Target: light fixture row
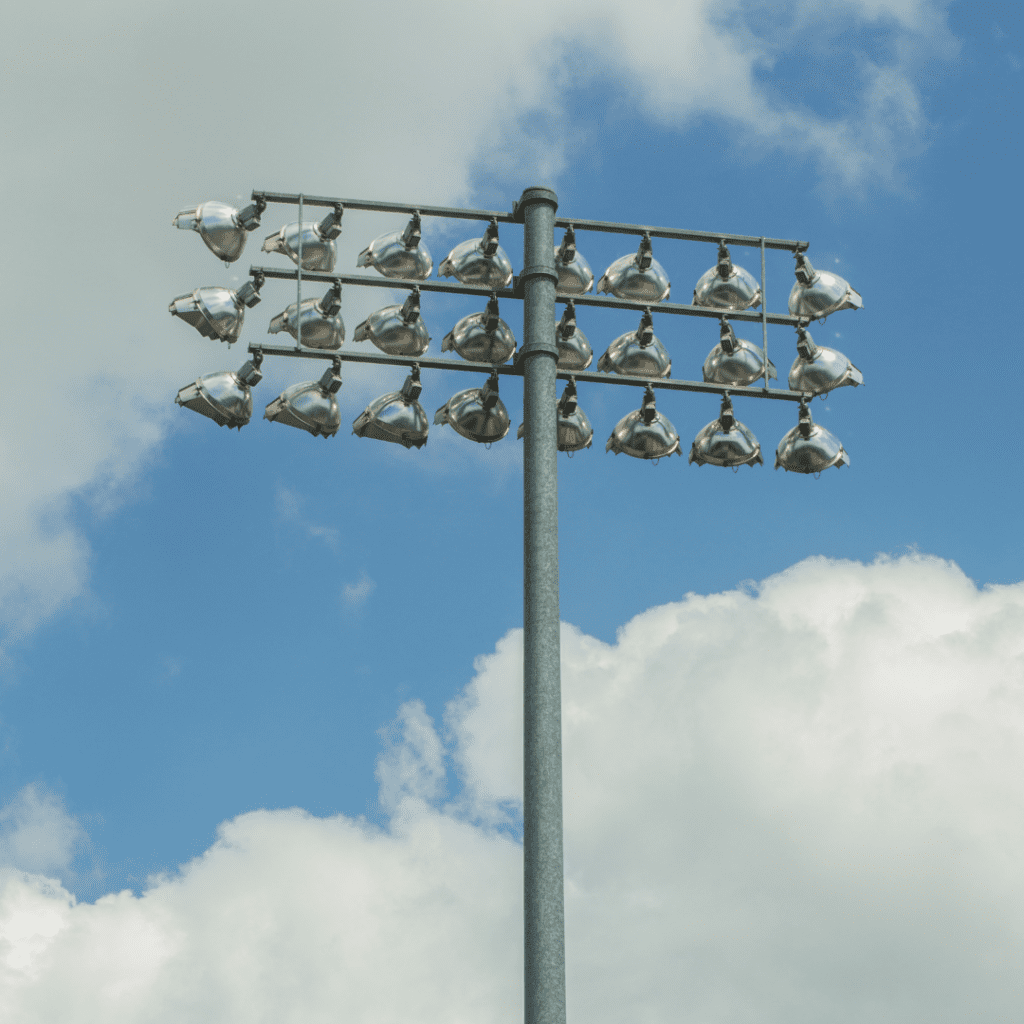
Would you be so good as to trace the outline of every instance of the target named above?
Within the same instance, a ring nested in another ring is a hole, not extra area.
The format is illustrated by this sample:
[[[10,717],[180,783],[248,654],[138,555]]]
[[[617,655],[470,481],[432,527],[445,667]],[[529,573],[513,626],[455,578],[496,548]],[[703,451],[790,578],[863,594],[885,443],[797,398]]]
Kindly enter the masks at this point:
[[[210,373],[179,390],[176,402],[224,426],[240,428],[250,421],[253,409],[251,388],[261,381],[262,353],[258,351],[237,371]],[[376,398],[353,422],[353,434],[419,448],[428,442],[429,419],[419,400],[422,390],[419,367],[416,363],[400,389]],[[319,380],[293,384],[267,405],[264,417],[324,437],[336,436],[342,419],[336,396],[342,384],[338,358]],[[434,425],[448,425],[465,438],[488,446],[508,435],[511,419],[500,397],[498,373],[494,370],[483,386],[459,391],[435,412]],[[680,436],[668,418],[657,410],[653,387],[647,385],[641,407],[618,421],[604,449],[648,461],[681,453]],[[735,468],[762,463],[761,447],[751,430],[736,419],[728,391],[722,397],[720,415],[695,435],[688,462]],[[788,432],[777,447],[775,467],[801,473],[818,473],[833,466],[849,465],[849,458],[839,440],[826,429],[813,421],[806,401],[801,402],[798,425]],[[572,453],[592,446],[594,429],[578,401],[576,381],[571,377],[556,405],[558,450]],[[524,425],[520,426],[517,437],[524,437]]]
[[[258,227],[266,202],[260,199],[240,211],[214,200],[181,211],[173,222],[178,228],[197,231],[213,253],[228,263],[240,258],[248,232]],[[336,203],[332,211],[320,222],[295,222],[284,226],[264,240],[263,251],[287,256],[303,270],[330,273],[334,270],[344,208]],[[453,277],[463,284],[497,290],[509,287],[514,276],[511,262],[499,242],[498,222],[493,217],[481,237],[469,239],[455,246],[437,269],[439,277]],[[655,304],[669,299],[671,284],[664,268],[654,256],[650,233],[644,232],[635,253],[629,253],[613,261],[598,281],[597,290],[624,300]],[[357,267],[371,267],[387,278],[425,281],[433,271],[433,260],[423,241],[420,214],[415,212],[404,229],[382,234],[357,256]],[[836,310],[862,308],[862,297],[840,275],[815,269],[804,251],[796,251],[795,281],[787,303],[791,315],[809,319],[823,319]],[[758,307],[762,301],[761,287],[750,272],[733,263],[724,239],[719,245],[717,263],[701,276],[693,291],[693,305],[725,310],[740,311]],[[593,290],[595,274],[577,248],[574,229],[571,224],[554,252],[558,278],[556,290],[563,295],[583,295]]]
[[[222,288],[200,288],[171,302],[169,311],[192,324],[201,334],[234,343],[240,334],[245,308],[257,304],[263,277],[258,274],[237,292]],[[424,355],[432,339],[420,311],[420,291],[414,287],[404,302],[381,307],[355,328],[353,342],[369,341],[387,355],[414,358]],[[347,337],[341,311],[341,284],[335,284],[324,296],[293,303],[270,321],[269,333],[288,333],[306,348],[337,352]],[[483,311],[463,317],[442,340],[442,352],[454,351],[468,361],[501,365],[516,355],[516,336],[500,315],[498,299],[493,292]],[[671,376],[672,360],[663,342],[655,334],[650,306],[642,314],[637,328],[618,336],[597,361],[598,371],[657,379]],[[840,386],[863,384],[863,375],[845,355],[832,348],[816,345],[803,323],[797,329],[797,355],[787,377],[790,389],[819,395]],[[731,387],[748,386],[765,376],[765,360],[762,348],[738,336],[724,314],[720,319],[719,341],[703,362],[703,381]],[[559,370],[576,372],[588,369],[595,358],[591,344],[577,324],[575,304],[570,298],[555,328]],[[768,377],[777,378],[776,366],[768,359]]]

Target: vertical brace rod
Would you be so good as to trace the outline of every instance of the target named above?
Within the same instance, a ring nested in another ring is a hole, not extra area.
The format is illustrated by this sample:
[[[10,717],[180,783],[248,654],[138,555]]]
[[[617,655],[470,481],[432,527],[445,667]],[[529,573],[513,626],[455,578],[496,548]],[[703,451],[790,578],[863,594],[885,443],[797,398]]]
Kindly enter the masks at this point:
[[[303,195],[300,193],[298,204],[298,240],[297,289],[296,325],[297,333],[297,345],[301,347],[302,343],[301,295],[302,273],[303,233]]]
[[[524,1024],[566,1024],[565,983],[558,533],[555,299],[557,275],[554,258],[554,223],[558,197],[549,188],[527,188],[516,210],[524,222],[524,347],[521,355],[524,365],[524,811]]]
[[[770,389],[770,382],[768,356],[767,321],[766,282],[765,257],[765,239],[762,235],[760,242],[761,272],[761,313],[763,344],[764,370],[764,380],[765,390]]]

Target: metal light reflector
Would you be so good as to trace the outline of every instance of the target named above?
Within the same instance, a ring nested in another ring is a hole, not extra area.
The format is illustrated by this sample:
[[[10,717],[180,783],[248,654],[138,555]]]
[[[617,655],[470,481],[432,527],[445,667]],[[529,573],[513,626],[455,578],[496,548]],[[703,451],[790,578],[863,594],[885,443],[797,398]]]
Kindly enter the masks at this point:
[[[208,374],[201,377],[194,383],[179,390],[175,403],[214,420],[218,425],[239,429],[250,421],[252,410],[252,398],[250,388],[259,383],[262,377],[259,367],[262,361],[262,354],[256,353],[236,372],[221,372]]]
[[[680,438],[670,421],[655,409],[655,396],[652,388],[647,385],[641,409],[629,413],[618,422],[606,444],[606,452],[623,453],[639,459],[655,460],[673,454],[680,454]]]
[[[614,340],[598,361],[598,371],[611,372],[623,375],[657,378],[669,376],[671,371],[671,359],[661,341],[654,335],[651,311],[647,309],[642,315],[637,331],[626,333]]]
[[[558,352],[557,365],[559,369],[572,371],[588,369],[593,359],[593,350],[587,338],[577,327],[575,305],[573,301],[569,299],[560,321],[556,327],[556,341]]]
[[[245,308],[254,306],[260,302],[259,290],[263,283],[262,275],[256,275],[253,281],[248,282],[236,291],[223,287],[202,287],[175,299],[169,305],[169,312],[195,327],[203,337],[217,338],[229,344],[233,343],[238,339],[243,325]]]
[[[415,212],[404,230],[390,232],[377,237],[357,258],[357,267],[372,267],[385,277],[420,280],[428,279],[433,269],[433,261],[428,249],[422,241],[420,213]]]
[[[377,310],[356,327],[353,337],[354,342],[370,341],[379,349],[387,354],[399,356],[421,356],[428,348],[431,338],[420,313],[420,293],[418,287],[413,289],[403,305],[390,305]]]
[[[340,425],[340,412],[335,396],[342,384],[339,361],[335,360],[334,365],[324,373],[319,381],[299,383],[288,388],[277,398],[267,405],[265,412],[266,419],[299,428],[317,436],[329,437],[336,434]]]
[[[797,356],[789,372],[788,381],[791,390],[809,392],[815,395],[825,393],[841,386],[857,386],[863,384],[863,375],[846,356],[836,350],[814,344],[809,331],[798,327]]]
[[[400,444],[408,448],[415,447],[419,448],[427,443],[429,426],[427,416],[418,399],[421,393],[420,370],[419,365],[415,365],[399,391],[386,394],[374,400],[353,423],[353,433],[361,437],[367,437]]]
[[[298,304],[293,303],[271,320],[268,333],[274,334],[285,331],[299,341],[299,324],[301,320],[301,343],[303,347],[332,351],[340,349],[345,339],[345,326],[340,315],[341,303],[341,285],[336,283],[321,299],[311,298],[302,300],[300,313]]]
[[[556,287],[558,293],[575,295],[587,293],[593,288],[594,274],[588,263],[576,249],[574,228],[571,224],[567,229],[560,246],[555,249],[555,263],[558,276]]]
[[[670,293],[670,281],[663,267],[654,257],[650,235],[645,232],[636,252],[619,258],[609,266],[598,283],[598,292],[611,294],[624,300],[642,302],[660,302],[666,300]]]
[[[339,204],[333,212],[318,223],[304,222],[285,225],[276,233],[267,237],[263,244],[263,251],[270,253],[282,253],[298,265],[299,242],[301,233],[302,270],[331,273],[334,269],[337,256],[335,239],[340,235],[343,209]]]
[[[575,378],[570,378],[562,395],[556,405],[557,427],[557,450],[572,453],[591,446],[594,432],[591,423],[578,403]],[[525,435],[525,424],[521,424],[517,432],[517,438],[522,439]]]
[[[743,465],[763,464],[760,445],[752,432],[744,425],[735,419],[730,397],[726,394],[722,399],[719,418],[706,425],[697,435],[692,445],[688,461],[700,465],[709,464],[726,467],[737,467]]]
[[[762,297],[759,283],[747,270],[732,263],[728,247],[723,243],[719,244],[717,264],[702,275],[694,289],[693,305],[739,311],[760,306]]]
[[[737,338],[731,325],[722,317],[719,344],[712,349],[703,365],[703,378],[705,382],[736,386],[748,386],[764,375],[764,354],[761,348],[746,340]],[[768,378],[778,378],[774,364],[768,360]]]
[[[246,207],[240,211],[226,204],[215,201],[211,201],[183,210],[177,214],[172,223],[176,227],[183,230],[193,230],[199,233],[208,248],[221,259],[230,263],[238,259],[244,248],[248,232],[260,227],[260,216],[267,205],[261,200]]]
[[[833,312],[844,309],[862,309],[862,298],[845,279],[831,272],[816,270],[803,252],[796,254],[796,280],[789,297],[788,307],[791,315],[817,319],[823,319]]]
[[[506,437],[510,427],[510,419],[506,408],[499,397],[497,373],[493,373],[483,387],[461,391],[455,395],[435,413],[434,424],[448,424],[462,436],[479,443],[489,444]]]
[[[777,449],[775,467],[804,474],[815,474],[833,466],[850,465],[850,459],[839,440],[825,428],[813,422],[807,403],[801,401],[798,424],[784,436]]]
[[[493,292],[484,312],[470,315],[461,319],[442,341],[442,351],[455,351],[463,358],[469,361],[482,362],[498,365],[505,363],[516,352],[516,340],[511,328],[499,317],[499,303]]]
[[[511,262],[499,243],[498,223],[496,219],[492,219],[483,236],[462,242],[453,249],[439,267],[438,277],[454,277],[462,283],[496,290],[507,287],[512,280],[513,272]]]

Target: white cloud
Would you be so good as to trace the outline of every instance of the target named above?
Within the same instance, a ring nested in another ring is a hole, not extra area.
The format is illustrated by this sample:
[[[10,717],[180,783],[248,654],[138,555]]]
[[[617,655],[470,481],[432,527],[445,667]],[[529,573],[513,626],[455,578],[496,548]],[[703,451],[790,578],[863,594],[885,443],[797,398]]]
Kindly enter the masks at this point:
[[[22,789],[11,803],[0,809],[0,866],[8,866],[31,872],[67,872],[76,849],[85,839],[85,833],[76,819],[67,812],[60,798],[41,784],[29,784]]]
[[[1024,780],[1024,584],[978,590],[953,564],[911,555],[868,565],[810,559],[754,588],[687,599],[638,614],[609,646],[565,626],[563,650],[568,976],[570,1013],[579,1019],[800,1024],[886,1022],[939,1024],[1016,1019],[1022,999]],[[222,825],[216,845],[175,874],[154,879],[139,898],[126,891],[83,905],[42,876],[8,871],[0,899],[0,1016],[16,1024],[216,1021],[506,1021],[521,1016],[520,850],[509,837],[466,814],[492,821],[520,796],[519,636],[512,634],[477,665],[477,676],[447,714],[456,763],[470,783],[468,806],[445,809],[442,746],[421,703],[403,706],[379,765],[382,801],[392,817],[383,831],[362,820],[315,818],[301,811],[254,812]]]
[[[493,7],[472,4],[376,6],[305,3],[290,9],[289,24],[307,27],[279,40],[273,31],[281,12],[265,4],[150,6],[142,19],[126,4],[22,6],[5,25],[14,50],[0,73],[7,140],[5,188],[20,200],[7,210],[2,274],[14,301],[6,307],[6,336],[45,341],[49,381],[64,381],[59,397],[40,409],[38,388],[11,388],[0,410],[0,520],[0,625],[19,637],[87,587],[90,554],[81,509],[102,514],[130,494],[130,482],[171,429],[200,429],[171,404],[176,389],[212,368],[239,366],[244,356],[203,339],[164,312],[169,299],[202,283],[238,283],[195,239],[172,231],[169,220],[182,205],[212,197],[241,201],[250,187],[276,187],[455,203],[485,198],[505,204],[508,183],[557,178],[569,150],[591,131],[565,113],[572,91],[603,83],[646,117],[683,127],[696,115],[724,119],[761,147],[784,143],[819,160],[823,173],[854,182],[890,180],[904,155],[919,145],[925,122],[913,78],[918,54],[949,38],[938,6],[921,2],[794,5],[752,29],[760,4],[649,2],[643,19],[613,0],[551,4],[526,1]],[[859,113],[828,116],[768,90],[773,60],[805,49],[807,38],[876,22],[894,39],[890,65],[863,65]],[[37,344],[10,344],[3,355],[9,380],[37,380],[42,371]],[[342,413],[355,416],[372,395],[367,372],[347,370]],[[359,214],[348,215],[338,265],[350,267],[365,238]],[[249,337],[286,302],[281,291],[268,290],[265,304],[250,313]],[[351,328],[374,307],[373,295],[346,294],[345,316]],[[392,159],[389,147],[396,136],[407,139],[411,159]],[[312,133],[296,155],[299,112]],[[282,380],[282,370],[268,365],[265,393]],[[303,74],[292,75],[288,62],[302,54]],[[309,114],[309,97],[321,98],[320,114]]]
[[[279,484],[275,491],[275,504],[279,517],[283,520],[295,523],[309,536],[315,539],[323,540],[330,548],[337,549],[339,538],[337,529],[308,521],[303,514],[304,498],[295,491]]]
[[[376,583],[364,572],[357,582],[345,584],[343,588],[343,600],[351,607],[356,607],[364,603],[376,588]]]

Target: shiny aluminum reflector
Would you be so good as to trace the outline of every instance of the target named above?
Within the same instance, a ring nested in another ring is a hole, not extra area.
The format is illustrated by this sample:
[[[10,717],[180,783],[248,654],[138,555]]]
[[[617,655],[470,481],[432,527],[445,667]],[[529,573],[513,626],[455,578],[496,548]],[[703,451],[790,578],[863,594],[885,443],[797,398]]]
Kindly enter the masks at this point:
[[[732,327],[723,317],[721,321],[719,344],[712,349],[703,365],[703,378],[705,382],[734,386],[749,386],[764,375],[764,354],[761,348],[746,340],[737,338]],[[769,360],[768,365],[768,378],[778,378],[774,364]]]
[[[499,317],[499,303],[493,292],[484,312],[470,315],[461,319],[442,341],[442,351],[455,351],[463,358],[472,362],[482,362],[498,365],[505,363],[516,352],[516,340],[511,328]]]
[[[673,454],[680,454],[680,438],[670,421],[656,410],[653,388],[647,386],[641,409],[633,411],[621,419],[614,429],[606,444],[606,451],[612,451],[616,454],[623,453],[639,459],[654,460]]]
[[[422,241],[420,216],[417,211],[404,229],[384,234],[375,239],[357,258],[357,267],[372,267],[385,277],[418,280],[423,280],[429,277],[433,269],[433,261],[428,249]]]
[[[492,219],[483,236],[462,242],[453,249],[439,267],[438,277],[454,277],[462,283],[498,290],[507,287],[511,282],[514,273],[510,260],[498,242],[498,225],[496,219]]]
[[[333,273],[337,257],[336,238],[340,235],[343,210],[341,206],[336,206],[334,211],[318,223],[304,222],[285,225],[276,233],[267,237],[263,244],[263,251],[270,253],[281,253],[298,265],[300,234],[302,253],[302,270]]]
[[[588,263],[576,249],[574,228],[570,225],[567,229],[560,246],[556,247],[554,254],[558,278],[555,290],[561,294],[578,295],[586,293],[592,289],[594,281],[594,274]]]
[[[341,285],[336,285],[320,299],[312,298],[302,300],[300,315],[298,305],[293,303],[271,320],[268,332],[273,334],[285,331],[298,341],[300,336],[299,325],[301,321],[301,345],[313,349],[333,351],[340,349],[345,339],[345,326],[340,315],[341,301]]]
[[[814,395],[825,393],[842,386],[857,386],[863,384],[863,375],[846,356],[836,350],[814,344],[810,334],[802,327],[798,328],[797,357],[789,371],[788,382],[791,390],[808,392]]]
[[[702,275],[694,290],[693,305],[739,311],[760,306],[762,297],[759,282],[743,268],[732,263],[729,250],[722,242],[719,246],[717,264]]]
[[[370,341],[379,349],[387,354],[399,356],[420,356],[428,349],[431,337],[420,313],[420,291],[416,286],[402,305],[390,305],[377,310],[356,327],[353,337],[354,342]]]
[[[615,339],[598,361],[598,371],[611,372],[623,375],[656,378],[668,377],[671,373],[671,359],[661,341],[654,335],[652,312],[648,308],[642,315],[638,328]]]
[[[810,411],[805,402],[801,402],[798,425],[785,435],[777,449],[775,467],[798,473],[815,474],[833,466],[850,465],[850,459],[839,440],[825,428],[813,422]]]
[[[653,249],[649,233],[645,232],[636,253],[626,255],[613,262],[607,269],[598,284],[598,292],[611,294],[619,298],[630,301],[656,303],[666,300],[670,293],[670,281],[663,267],[653,256]]]
[[[436,412],[434,424],[448,424],[464,437],[479,443],[489,444],[506,437],[510,426],[509,415],[499,396],[497,374],[493,373],[483,387],[461,391],[455,395]]]
[[[591,447],[594,432],[591,423],[578,403],[576,381],[571,377],[563,393],[556,406],[557,426],[557,450],[571,453]],[[517,438],[522,439],[525,435],[525,424],[521,424],[517,432]]]
[[[863,299],[848,283],[845,279],[831,272],[816,270],[804,253],[796,253],[796,280],[789,297],[788,308],[791,315],[816,319],[823,319],[833,312],[845,309],[858,309],[863,307]]]
[[[427,415],[418,400],[421,390],[419,365],[414,365],[412,372],[399,391],[390,393],[375,399],[353,423],[353,433],[361,437],[367,437],[400,444],[408,448],[415,447],[419,448],[427,443],[429,426]]]
[[[250,421],[252,410],[252,398],[250,388],[263,379],[259,367],[263,356],[254,354],[252,359],[246,362],[239,371],[211,373],[199,378],[196,382],[181,389],[176,398],[177,404],[212,419],[221,426],[239,429]]]
[[[558,369],[573,371],[588,369],[593,360],[593,350],[587,338],[577,326],[575,306],[574,302],[570,299],[556,328],[556,341],[558,352]]]
[[[224,203],[211,201],[180,211],[172,223],[176,227],[183,230],[193,230],[199,233],[208,248],[221,259],[230,263],[238,259],[244,248],[248,232],[259,227],[261,214],[267,205],[261,200],[246,207],[240,211]]]
[[[304,382],[289,387],[277,398],[267,405],[264,418],[304,430],[315,436],[331,437],[336,434],[340,425],[340,412],[335,396],[342,383],[340,375],[340,364],[335,360],[335,365],[324,373],[320,381]]]
[[[169,305],[169,312],[190,324],[204,337],[216,338],[229,344],[234,343],[239,337],[244,321],[245,308],[254,306],[260,302],[259,289],[263,283],[262,275],[257,275],[253,281],[248,282],[236,291],[222,287],[201,287],[188,294],[177,297]]]
[[[737,467],[743,465],[763,464],[760,445],[752,432],[735,418],[730,397],[726,394],[722,399],[719,418],[706,425],[697,435],[692,445],[688,461],[700,465],[709,464],[726,467]]]

